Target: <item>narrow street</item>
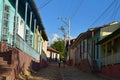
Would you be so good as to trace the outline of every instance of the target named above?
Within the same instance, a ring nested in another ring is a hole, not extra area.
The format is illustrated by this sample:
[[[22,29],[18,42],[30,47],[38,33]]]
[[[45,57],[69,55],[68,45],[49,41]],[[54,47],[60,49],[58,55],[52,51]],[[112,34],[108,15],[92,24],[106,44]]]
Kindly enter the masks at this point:
[[[35,73],[32,74],[31,78],[28,79],[31,80],[113,80],[115,79],[110,79],[100,76],[99,76],[95,74],[88,73],[80,71],[80,70],[73,67],[65,66],[65,69],[62,64],[60,68],[59,69],[58,64],[52,64],[47,67],[40,70],[39,72]]]

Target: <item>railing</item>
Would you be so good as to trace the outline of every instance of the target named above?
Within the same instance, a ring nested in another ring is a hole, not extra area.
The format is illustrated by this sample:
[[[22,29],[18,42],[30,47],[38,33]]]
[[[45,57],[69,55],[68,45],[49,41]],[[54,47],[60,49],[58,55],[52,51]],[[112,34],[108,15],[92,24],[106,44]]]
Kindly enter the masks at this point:
[[[119,52],[115,54],[114,57],[114,62],[116,63],[120,63],[120,52]]]
[[[41,59],[40,58],[40,54],[36,51],[29,45],[17,34],[16,39],[16,47],[23,51],[24,52],[37,60]]]
[[[112,59],[115,59],[113,61],[115,64],[120,63],[120,53],[115,53],[112,58],[112,55],[108,56],[105,58],[103,58],[101,59],[102,65],[111,65],[112,63]],[[106,60],[107,60],[107,61],[106,62]]]
[[[101,58],[101,64],[102,66],[105,65],[105,58]]]

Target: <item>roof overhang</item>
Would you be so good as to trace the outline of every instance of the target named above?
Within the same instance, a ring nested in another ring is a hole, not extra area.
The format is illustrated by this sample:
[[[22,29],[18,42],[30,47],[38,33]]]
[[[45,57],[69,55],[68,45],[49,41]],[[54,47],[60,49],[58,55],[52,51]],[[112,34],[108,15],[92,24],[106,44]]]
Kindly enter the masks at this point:
[[[96,44],[101,44],[109,40],[113,37],[117,35],[118,34],[120,34],[120,28],[118,29],[112,33],[101,40]]]

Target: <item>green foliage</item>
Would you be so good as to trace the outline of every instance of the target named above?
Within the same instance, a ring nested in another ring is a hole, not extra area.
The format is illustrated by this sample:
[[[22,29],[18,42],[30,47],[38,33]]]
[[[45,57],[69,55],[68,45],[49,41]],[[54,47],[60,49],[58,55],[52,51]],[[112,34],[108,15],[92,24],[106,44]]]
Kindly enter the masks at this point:
[[[61,59],[64,58],[65,52],[65,48],[64,43],[65,45],[64,40],[59,39],[59,40],[54,42],[51,46],[53,48],[60,52],[60,57]]]

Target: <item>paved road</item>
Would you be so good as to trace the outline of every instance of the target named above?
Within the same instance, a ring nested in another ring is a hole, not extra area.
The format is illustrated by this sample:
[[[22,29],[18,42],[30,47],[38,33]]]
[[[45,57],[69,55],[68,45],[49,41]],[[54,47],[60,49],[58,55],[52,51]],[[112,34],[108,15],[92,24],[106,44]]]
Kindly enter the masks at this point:
[[[32,74],[32,75],[31,79],[28,80],[113,80],[111,79],[110,79],[103,77],[93,74],[80,71],[80,70],[73,67],[65,66],[65,67],[64,69],[63,64],[59,69],[58,64],[52,64],[50,65],[46,68],[41,69],[39,72]]]

